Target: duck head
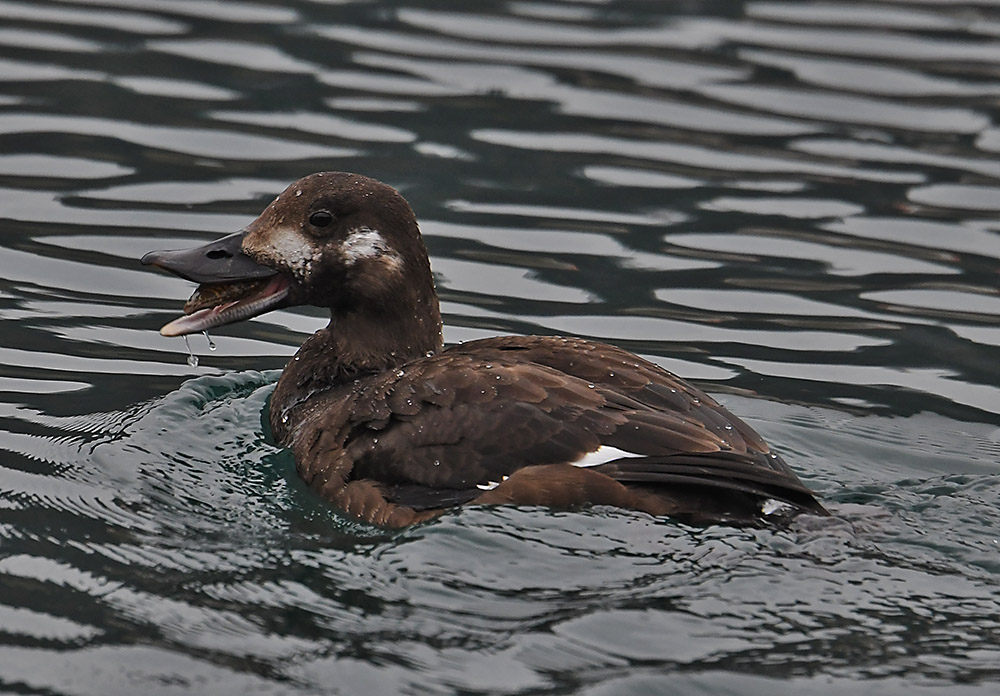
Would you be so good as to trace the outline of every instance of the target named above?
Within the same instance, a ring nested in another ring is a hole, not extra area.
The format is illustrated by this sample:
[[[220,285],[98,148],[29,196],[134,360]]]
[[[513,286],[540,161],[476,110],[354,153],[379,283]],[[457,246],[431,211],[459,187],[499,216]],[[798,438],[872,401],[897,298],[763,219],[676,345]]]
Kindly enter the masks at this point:
[[[350,334],[364,352],[399,351],[403,357],[441,348],[440,314],[427,254],[412,208],[396,190],[374,179],[344,172],[325,172],[310,175],[291,184],[244,230],[191,250],[149,252],[141,263],[159,267],[200,285],[184,307],[184,315],[160,328],[163,336],[181,336],[244,320],[278,308],[307,304],[330,309],[331,330],[342,336]]]

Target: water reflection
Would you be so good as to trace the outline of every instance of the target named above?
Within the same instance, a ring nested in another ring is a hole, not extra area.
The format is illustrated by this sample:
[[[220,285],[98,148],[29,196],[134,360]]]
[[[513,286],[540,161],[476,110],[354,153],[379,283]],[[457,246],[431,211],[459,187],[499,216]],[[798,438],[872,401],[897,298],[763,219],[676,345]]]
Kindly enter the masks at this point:
[[[1000,27],[987,4],[754,2],[725,4],[494,2],[471,6],[310,1],[0,0],[0,317],[5,321],[0,356],[0,689],[29,693],[327,693],[331,683],[349,693],[658,693],[666,682],[682,693],[909,691],[943,683],[950,692],[986,693],[997,678],[1000,417],[999,224],[1000,130],[994,123]],[[215,335],[217,352],[194,337],[200,367],[188,367],[183,343],[155,333],[192,291],[188,282],[139,269],[136,259],[151,248],[184,248],[241,228],[288,182],[319,169],[351,169],[383,179],[402,189],[421,219],[442,297],[449,342],[509,333],[572,333],[616,342],[704,385],[762,432],[836,511],[829,523],[769,532],[690,528],[617,511],[468,510],[391,535],[345,523],[302,488],[288,455],[271,447],[263,422],[275,370],[324,319],[318,310],[281,311]]]
[[[744,154],[711,149],[684,144],[655,141],[649,142],[608,137],[559,133],[519,133],[485,129],[473,132],[475,138],[484,143],[533,150],[539,149],[559,153],[572,153],[630,157],[640,161],[647,160],[685,166],[698,171],[704,176],[726,174],[731,172],[814,176],[877,181],[885,183],[923,183],[926,179],[919,173],[861,169],[806,161],[799,158]]]

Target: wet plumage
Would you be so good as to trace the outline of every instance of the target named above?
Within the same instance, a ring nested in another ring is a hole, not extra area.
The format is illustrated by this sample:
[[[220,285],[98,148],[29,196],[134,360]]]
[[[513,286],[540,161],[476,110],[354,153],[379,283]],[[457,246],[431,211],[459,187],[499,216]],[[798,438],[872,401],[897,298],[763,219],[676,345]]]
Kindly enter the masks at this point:
[[[799,512],[825,513],[821,505],[755,431],[704,393],[661,368],[619,348],[573,337],[509,337],[480,340],[442,349],[440,317],[427,255],[412,212],[399,194],[384,184],[358,175],[327,172],[292,183],[241,235],[233,235],[223,259],[218,244],[186,252],[156,252],[143,260],[203,283],[213,282],[212,262],[226,261],[225,283],[241,283],[241,272],[251,279],[252,309],[308,303],[330,308],[331,324],[308,339],[283,372],[271,400],[271,428],[278,441],[293,450],[299,474],[315,490],[349,516],[384,526],[404,526],[465,503],[545,505],[562,509],[602,503],[690,521],[758,524]],[[202,310],[206,319],[193,315],[164,326],[164,333],[198,331],[203,320],[226,324],[226,311]],[[209,289],[231,302],[234,291]]]

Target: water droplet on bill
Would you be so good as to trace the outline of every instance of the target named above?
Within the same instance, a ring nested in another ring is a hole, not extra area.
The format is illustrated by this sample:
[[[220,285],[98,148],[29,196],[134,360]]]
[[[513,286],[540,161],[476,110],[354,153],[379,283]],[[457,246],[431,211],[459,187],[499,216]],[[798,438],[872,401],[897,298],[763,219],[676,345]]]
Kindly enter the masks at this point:
[[[199,359],[194,353],[190,345],[188,335],[184,335],[183,337],[188,354],[187,363],[189,365],[192,367],[197,367],[199,363]]]

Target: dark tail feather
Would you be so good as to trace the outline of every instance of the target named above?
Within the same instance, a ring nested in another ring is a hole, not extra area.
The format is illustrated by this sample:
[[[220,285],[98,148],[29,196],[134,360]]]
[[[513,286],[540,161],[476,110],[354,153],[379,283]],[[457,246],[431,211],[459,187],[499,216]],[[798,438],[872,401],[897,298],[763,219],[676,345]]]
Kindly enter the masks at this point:
[[[695,487],[739,492],[765,500],[772,499],[789,504],[803,511],[823,515],[829,514],[817,500],[812,492],[802,484],[779,458],[766,454],[718,453],[692,454],[619,459],[591,468],[620,482],[641,484],[646,486]]]

